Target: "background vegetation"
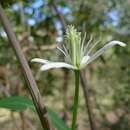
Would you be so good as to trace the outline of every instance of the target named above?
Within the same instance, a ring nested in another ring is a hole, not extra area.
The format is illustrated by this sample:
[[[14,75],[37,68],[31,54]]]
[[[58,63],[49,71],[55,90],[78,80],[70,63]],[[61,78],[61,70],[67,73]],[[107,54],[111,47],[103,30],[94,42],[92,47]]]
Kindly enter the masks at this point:
[[[96,50],[101,47],[110,40],[119,40],[127,44],[126,48],[117,47],[113,48],[97,60],[86,67],[85,72],[85,81],[89,89],[90,98],[91,102],[94,120],[95,120],[97,129],[104,130],[130,130],[130,110],[129,112],[130,104],[130,81],[129,77],[130,73],[130,47],[129,43],[130,33],[130,0],[91,0],[44,0],[10,1],[1,1],[7,15],[20,42],[23,51],[27,58],[39,87],[41,94],[43,95],[45,104],[55,111],[69,124],[71,118],[70,113],[72,109],[72,99],[74,94],[73,77],[73,73],[66,70],[60,69],[49,71],[43,73],[39,72],[39,65],[30,63],[31,59],[36,57],[49,59],[55,61],[64,60],[62,55],[56,49],[56,45],[57,43],[61,44],[63,39],[64,29],[65,25],[73,24],[79,31],[87,32],[87,40],[92,33],[95,39],[101,39],[101,42],[97,46]],[[27,85],[24,79],[21,68],[13,50],[10,45],[2,26],[0,24],[0,98],[19,95],[29,97],[29,94],[27,89]],[[14,130],[20,128],[23,130],[41,129],[40,123],[35,114],[29,110],[22,112],[11,112],[4,109],[0,109],[0,130]],[[89,125],[85,102],[82,88],[80,88],[80,99],[78,121],[78,126],[79,130],[89,130]]]

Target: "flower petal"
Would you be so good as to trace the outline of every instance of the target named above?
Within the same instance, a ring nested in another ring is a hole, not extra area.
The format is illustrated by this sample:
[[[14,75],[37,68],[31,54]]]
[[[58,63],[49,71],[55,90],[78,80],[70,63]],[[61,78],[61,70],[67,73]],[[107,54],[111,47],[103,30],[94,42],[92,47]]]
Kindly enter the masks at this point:
[[[31,62],[35,62],[43,64],[51,63],[52,62],[44,59],[37,58],[35,58],[31,60]]]
[[[87,63],[88,64],[99,57],[101,55],[107,51],[107,50],[115,45],[118,45],[124,47],[126,46],[126,44],[122,42],[118,41],[112,41],[110,42],[103,47],[104,48],[99,49],[96,53],[91,56]]]
[[[40,70],[43,71],[44,71],[55,68],[66,68],[71,69],[75,69],[77,68],[72,65],[62,62],[51,62],[53,63],[48,63],[44,65],[41,66]]]

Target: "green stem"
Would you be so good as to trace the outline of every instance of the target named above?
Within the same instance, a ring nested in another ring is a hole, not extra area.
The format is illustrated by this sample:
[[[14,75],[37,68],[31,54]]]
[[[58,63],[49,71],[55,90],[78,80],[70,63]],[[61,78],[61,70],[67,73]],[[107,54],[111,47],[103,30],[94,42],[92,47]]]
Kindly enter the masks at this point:
[[[71,130],[75,130],[76,128],[77,115],[78,107],[79,91],[79,81],[80,77],[79,79],[80,75],[80,71],[78,70],[76,70],[75,73],[75,90],[74,101],[73,108],[73,112],[72,125]]]

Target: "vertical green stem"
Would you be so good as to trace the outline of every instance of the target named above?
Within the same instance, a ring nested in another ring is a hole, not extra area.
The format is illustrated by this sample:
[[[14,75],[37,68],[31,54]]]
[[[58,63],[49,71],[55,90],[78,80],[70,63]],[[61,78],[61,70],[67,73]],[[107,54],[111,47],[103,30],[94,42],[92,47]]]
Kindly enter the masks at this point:
[[[79,91],[79,81],[80,77],[79,79],[80,75],[80,71],[78,70],[76,70],[75,73],[75,90],[74,101],[73,108],[73,112],[72,125],[71,130],[75,130],[76,128],[77,115],[78,107]]]

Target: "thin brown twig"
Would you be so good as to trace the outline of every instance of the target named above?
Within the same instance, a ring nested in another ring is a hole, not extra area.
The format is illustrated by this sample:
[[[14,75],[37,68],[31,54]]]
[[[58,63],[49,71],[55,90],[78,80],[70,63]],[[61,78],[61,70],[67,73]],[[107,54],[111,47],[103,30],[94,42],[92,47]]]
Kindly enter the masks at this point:
[[[92,105],[90,100],[89,91],[88,85],[86,84],[85,80],[84,76],[85,78],[85,75],[83,71],[80,72],[80,77],[82,86],[83,92],[85,98],[85,102],[88,114],[90,124],[91,130],[95,130],[95,124],[93,116],[92,108],[91,104]]]
[[[0,3],[0,20],[4,28],[6,33],[7,33],[8,39],[9,39],[13,49],[14,49],[15,52],[20,63],[23,70],[24,76],[25,76],[27,80],[29,85],[28,84],[28,88],[32,97],[33,101],[34,104],[38,113],[43,129],[47,130],[51,130],[53,129],[48,118],[48,116],[46,108],[43,103],[42,98],[40,94],[39,90],[32,74],[31,70],[23,53],[20,46],[19,42],[16,37],[12,30],[12,28],[9,21],[8,20]]]
[[[19,7],[20,19],[22,25],[24,25],[25,20],[24,13],[23,1],[21,0],[19,2]]]
[[[54,0],[49,4],[53,7],[53,8],[55,12],[59,18],[62,25],[63,31],[65,34],[66,25],[67,25],[63,15],[60,13]]]

